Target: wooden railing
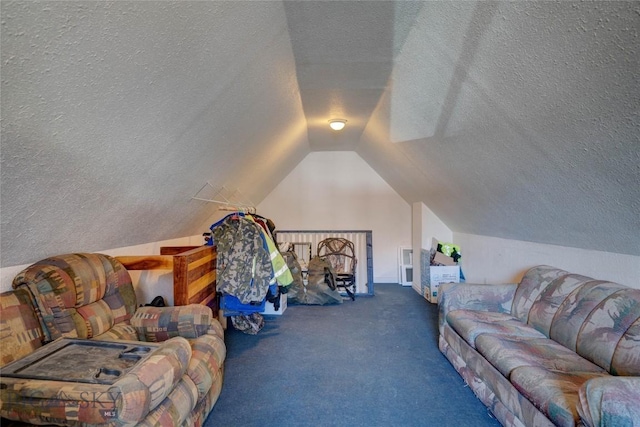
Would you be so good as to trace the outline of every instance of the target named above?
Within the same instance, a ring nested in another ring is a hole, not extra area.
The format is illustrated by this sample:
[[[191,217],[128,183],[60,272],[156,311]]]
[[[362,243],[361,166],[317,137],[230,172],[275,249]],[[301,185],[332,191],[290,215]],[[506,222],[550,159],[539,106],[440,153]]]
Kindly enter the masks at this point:
[[[129,270],[173,270],[173,296],[175,305],[201,304],[209,306],[213,310],[214,317],[218,317],[219,301],[216,292],[216,267],[217,259],[215,247],[211,246],[188,246],[186,247],[160,247],[160,255],[140,256],[127,256],[115,257]]]

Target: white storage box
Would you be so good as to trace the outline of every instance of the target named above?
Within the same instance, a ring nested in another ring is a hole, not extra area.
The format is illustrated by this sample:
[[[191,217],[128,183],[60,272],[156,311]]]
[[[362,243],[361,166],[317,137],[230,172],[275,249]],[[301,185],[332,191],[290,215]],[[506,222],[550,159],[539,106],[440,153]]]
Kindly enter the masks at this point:
[[[261,312],[261,314],[266,315],[282,315],[285,310],[286,310],[287,306],[287,295],[285,294],[280,294],[280,306],[278,311],[275,311],[274,306],[274,304],[267,301],[266,302],[264,311]]]
[[[460,266],[430,266],[427,278],[428,278],[427,287],[429,290],[429,296],[428,300],[432,303],[438,303],[438,289],[441,283],[460,283]]]

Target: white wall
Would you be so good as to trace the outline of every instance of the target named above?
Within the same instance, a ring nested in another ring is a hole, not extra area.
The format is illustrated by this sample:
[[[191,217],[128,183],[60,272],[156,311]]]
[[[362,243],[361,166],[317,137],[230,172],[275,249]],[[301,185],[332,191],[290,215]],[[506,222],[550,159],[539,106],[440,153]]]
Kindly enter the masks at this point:
[[[411,206],[406,202],[355,152],[312,152],[257,206],[258,213],[273,220],[279,230],[373,230],[373,255],[374,283],[399,283],[398,270],[398,247],[403,246],[411,246]]]
[[[172,271],[168,270],[152,270],[147,271],[130,271],[138,302],[141,303],[149,303],[156,295],[162,295],[169,305],[173,305],[173,280]],[[140,255],[159,255],[161,246],[197,246],[203,244],[203,237],[199,235],[145,244],[95,252],[113,256]],[[0,269],[0,293],[10,289],[13,278],[22,270],[31,264],[13,266]]]
[[[421,247],[428,250],[432,247],[432,238],[436,239],[440,242],[452,242],[453,238],[453,233],[440,218],[433,213],[428,207],[422,204],[421,214],[423,231],[422,236]]]
[[[423,203],[419,202],[412,203],[412,240],[413,262],[413,276],[412,287],[416,292],[420,293],[421,285],[421,254],[423,235],[423,231],[425,226],[423,218],[423,212],[426,207]]]
[[[419,281],[422,276],[420,258],[422,249],[430,250],[432,245],[432,239],[434,238],[441,242],[453,242],[453,233],[440,218],[423,203],[415,202],[412,207],[413,232],[412,232],[414,260],[413,272],[414,276],[413,288],[419,293],[421,293],[421,287]]]
[[[636,288],[640,288],[640,257],[636,256],[589,250],[544,244],[459,233],[453,233],[454,243],[460,245],[462,254],[462,267],[468,283],[511,283],[518,282],[526,270],[536,265],[545,264],[564,269],[570,272],[584,275],[599,280],[608,280]]]

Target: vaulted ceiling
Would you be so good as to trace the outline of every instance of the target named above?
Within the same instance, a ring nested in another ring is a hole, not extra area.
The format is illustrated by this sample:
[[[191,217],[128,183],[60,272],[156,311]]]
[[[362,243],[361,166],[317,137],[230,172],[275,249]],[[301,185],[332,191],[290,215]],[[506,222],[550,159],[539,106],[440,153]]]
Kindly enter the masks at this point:
[[[317,1],[9,2],[1,1],[1,126],[0,244],[2,266],[21,264],[61,251],[107,249],[197,234],[216,207],[191,199],[195,195],[211,197],[222,188],[258,203],[312,150],[354,150],[409,203],[424,202],[454,231],[640,255],[640,9],[637,2],[505,2]],[[327,127],[329,118],[347,119],[347,128],[338,134]]]

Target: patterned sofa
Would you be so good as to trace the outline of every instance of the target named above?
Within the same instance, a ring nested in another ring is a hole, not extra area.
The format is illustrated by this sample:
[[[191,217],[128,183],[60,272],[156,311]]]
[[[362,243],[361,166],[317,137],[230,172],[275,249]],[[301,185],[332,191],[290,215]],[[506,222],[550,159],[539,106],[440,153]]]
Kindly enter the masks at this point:
[[[154,350],[120,377],[116,375],[111,384],[53,379],[0,376],[0,414],[3,426],[11,420],[29,424],[85,426],[123,426],[127,425],[201,426],[220,394],[223,379],[222,370],[226,352],[222,328],[207,306],[193,305],[174,307],[138,307],[129,272],[115,259],[106,255],[85,253],[55,256],[38,262],[18,274],[13,281],[14,290],[0,294],[0,364],[5,370],[36,357],[43,346],[59,346],[64,338],[97,340],[122,343],[146,341],[156,343],[147,345]],[[82,370],[82,363],[78,361],[77,368]]]
[[[596,280],[548,266],[539,266],[528,270],[519,284],[494,285],[454,284],[442,285],[439,306],[440,349],[474,392],[503,425],[528,426],[556,425],[561,426],[640,426],[640,290],[609,282]]]

